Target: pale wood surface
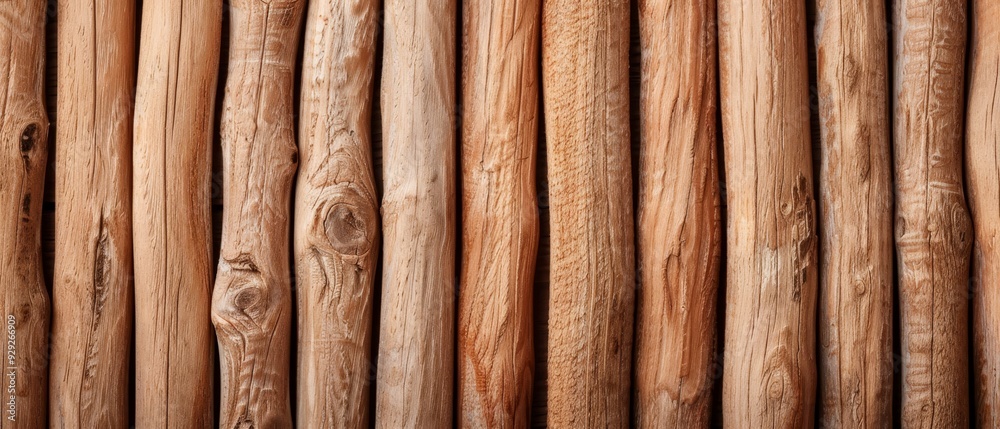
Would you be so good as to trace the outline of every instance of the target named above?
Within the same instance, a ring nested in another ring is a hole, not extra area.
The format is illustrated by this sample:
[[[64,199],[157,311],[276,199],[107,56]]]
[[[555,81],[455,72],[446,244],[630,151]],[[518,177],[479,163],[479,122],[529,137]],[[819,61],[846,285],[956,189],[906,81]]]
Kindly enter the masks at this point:
[[[631,365],[635,279],[629,112],[628,58],[630,21],[628,0],[600,0],[586,3],[573,0],[543,0],[542,41],[543,102],[548,150],[548,179],[551,208],[551,253],[547,369],[547,425],[555,427],[628,427],[630,416]]]
[[[894,147],[896,206],[895,234],[899,276],[900,336],[902,361],[901,422],[904,428],[953,428],[968,426],[970,409],[968,375],[968,314],[970,254],[973,237],[963,189],[962,146],[966,28],[966,0],[896,0],[893,17],[894,57]]]
[[[140,48],[134,130],[133,237],[135,261],[135,425],[142,428],[207,427],[213,426],[214,334],[210,320],[213,267],[211,208],[213,121],[221,39],[222,1],[145,0],[142,7],[143,21]]]
[[[717,359],[715,351],[717,302],[722,235],[717,150],[716,5],[714,0],[678,3],[666,0],[640,0],[639,15],[642,56],[641,67],[639,189],[637,236],[640,280],[637,302],[635,368],[635,422],[638,427],[653,428],[677,427],[706,429],[710,423],[709,411]]]
[[[294,126],[293,82],[304,4],[303,0],[275,0],[266,3],[253,0],[233,0],[229,9],[230,27],[228,69],[221,123],[223,174],[223,216],[220,256],[212,304],[212,319],[217,333],[221,366],[221,402],[220,427],[284,428],[292,425],[290,402],[290,365],[292,304],[290,263],[291,191],[298,160]]]
[[[4,327],[4,391],[0,416],[0,428],[43,428],[47,423],[48,382],[49,297],[43,276],[40,228],[42,221],[43,189],[49,150],[48,135],[49,124],[43,103],[43,85],[45,52],[45,1],[0,1],[0,24],[4,29],[0,34],[0,166],[0,244],[0,302]],[[8,390],[11,382],[15,383],[12,392]]]
[[[298,329],[297,342],[297,421],[300,428],[367,428],[370,420],[370,390],[373,383],[372,326],[375,272],[379,253],[379,211],[373,173],[370,125],[372,106],[378,1],[312,0],[309,4],[305,33],[300,118],[300,169],[297,182],[295,216],[294,247],[297,276]]]
[[[815,313],[817,286],[817,244],[810,141],[805,7],[801,0],[768,0],[757,2],[718,0],[721,105],[728,206],[727,230],[727,281],[723,391],[723,422],[730,427],[812,427],[816,384],[815,349]]]
[[[450,427],[453,421],[456,284],[456,116],[456,36],[457,6],[455,0],[386,0],[385,5],[383,72],[381,86],[381,113],[384,137],[384,192],[381,205],[384,243],[376,403],[376,426],[382,428],[411,427]]]
[[[893,297],[892,162],[890,156],[886,10],[884,2],[865,0],[819,0],[815,30],[817,49],[817,75],[822,141],[820,153],[821,237],[819,329],[820,420],[825,428],[892,428],[893,336]]]
[[[56,199],[61,202],[56,211],[56,254],[54,270],[50,388],[50,426],[61,428],[124,427],[128,425],[129,411],[130,344],[132,336],[133,292],[131,209],[133,103],[135,87],[135,4],[133,0],[61,0],[58,4],[58,86],[65,96],[59,99],[56,134]]]
[[[462,256],[458,329],[459,413],[461,427],[475,428],[527,428],[529,423],[534,360],[532,337],[532,290],[539,229],[535,174],[538,132],[539,78],[538,60],[541,4],[539,0],[471,0],[463,4],[462,188]]]

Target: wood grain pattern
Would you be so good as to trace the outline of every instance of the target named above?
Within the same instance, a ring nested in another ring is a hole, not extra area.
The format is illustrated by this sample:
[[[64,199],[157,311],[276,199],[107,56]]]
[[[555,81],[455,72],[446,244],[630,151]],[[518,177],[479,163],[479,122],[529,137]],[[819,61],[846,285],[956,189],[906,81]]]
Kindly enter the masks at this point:
[[[894,133],[896,194],[895,234],[898,260],[902,362],[902,427],[943,428],[966,427],[969,422],[968,348],[968,312],[970,255],[973,238],[963,190],[962,163],[962,145],[966,28],[966,2],[962,0],[896,0],[892,29],[895,45]]]
[[[382,428],[411,427],[451,427],[453,419],[453,405],[456,278],[455,263],[456,230],[455,123],[455,60],[457,8],[456,0],[386,0],[385,5],[385,30],[381,92],[384,145],[384,194],[382,204],[384,251],[376,401],[376,426]]]
[[[973,259],[975,290],[973,314],[973,336],[975,351],[974,382],[977,402],[974,409],[978,426],[983,428],[1000,426],[1000,288],[1000,191],[1000,123],[994,113],[1000,105],[1000,94],[996,91],[1000,83],[1000,3],[988,0],[973,0],[971,13],[972,29],[969,45],[970,52],[966,144],[966,162],[968,181],[968,192],[975,236]]]
[[[229,4],[230,28],[228,71],[221,124],[224,182],[222,238],[219,263],[212,304],[212,319],[218,338],[221,367],[221,428],[284,428],[293,426],[290,402],[291,283],[289,238],[292,183],[298,162],[294,126],[293,86],[296,56],[304,5],[303,0],[274,0],[265,3],[254,0],[234,0]]]
[[[43,102],[43,92],[45,49],[45,1],[6,1],[0,5],[0,72],[0,166],[0,244],[0,301],[4,326],[4,386],[0,410],[0,428],[43,428],[47,423],[48,376],[49,298],[43,275],[41,237],[43,191],[48,152],[48,120]]]
[[[823,426],[829,428],[892,428],[893,420],[891,404],[893,373],[892,329],[893,274],[892,187],[888,110],[887,35],[885,6],[883,2],[864,0],[819,0],[817,4],[816,32],[819,109],[821,120],[821,162],[820,181],[821,237],[819,330],[820,334],[820,413]]]
[[[640,96],[641,137],[639,163],[638,244],[640,283],[637,307],[635,389],[636,426],[650,428],[679,427],[708,428],[710,423],[710,407],[715,366],[716,312],[721,251],[721,216],[717,152],[716,5],[714,0],[680,3],[667,0],[641,0],[638,4],[642,55],[642,92]]]
[[[629,422],[632,338],[635,285],[634,245],[629,142],[629,90],[628,86],[629,8],[628,0],[600,0],[586,3],[573,0],[543,0],[542,39],[543,100],[548,151],[548,177],[551,214],[551,254],[547,368],[547,425],[554,427],[627,427]]]
[[[295,227],[295,261],[297,269],[298,307],[297,423],[301,428],[367,428],[370,417],[369,398],[374,366],[371,350],[373,291],[378,254],[379,218],[372,161],[370,120],[372,105],[378,0],[361,0],[348,2],[333,0],[312,0],[309,5],[306,27],[302,82],[300,143],[301,163],[296,194]]]
[[[768,0],[757,2],[718,0],[721,103],[728,206],[726,327],[723,386],[723,423],[730,427],[812,427],[816,385],[815,344],[815,321],[817,282],[817,244],[809,121],[805,2],[798,0]]]
[[[462,155],[462,246],[461,289],[459,305],[459,414],[461,426],[473,428],[528,428],[534,363],[532,321],[532,291],[539,232],[539,223],[535,180],[539,98],[538,64],[541,4],[539,0],[472,0],[464,3]]]
[[[56,135],[56,241],[53,294],[50,427],[65,428],[124,427],[128,425],[130,348],[133,310],[131,202],[133,105],[135,86],[135,0],[60,0],[58,38],[58,89],[64,96],[58,99]]]
[[[133,236],[135,263],[135,302],[136,316],[135,425],[142,428],[209,427],[213,425],[214,332],[210,320],[213,273],[211,198],[213,125],[221,40],[222,1],[144,0],[134,129]]]

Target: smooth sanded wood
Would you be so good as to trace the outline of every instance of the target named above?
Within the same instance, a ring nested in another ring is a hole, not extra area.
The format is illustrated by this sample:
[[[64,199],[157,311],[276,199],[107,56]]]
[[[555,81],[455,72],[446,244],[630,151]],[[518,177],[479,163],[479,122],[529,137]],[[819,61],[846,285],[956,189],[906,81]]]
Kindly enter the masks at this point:
[[[819,326],[820,340],[820,416],[823,426],[829,428],[892,428],[893,335],[892,307],[893,293],[892,168],[890,154],[886,13],[884,2],[865,0],[819,0],[817,4],[816,30],[819,107],[821,131],[820,176],[821,241]]]
[[[630,154],[628,66],[629,36],[629,2],[625,0],[600,0],[582,3],[575,0],[543,0],[542,37],[543,102],[546,132],[551,238],[551,253],[547,367],[547,424],[551,427],[628,427],[630,419],[630,391],[635,280]]]
[[[300,116],[300,169],[297,182],[294,238],[298,308],[297,421],[300,428],[367,428],[370,417],[369,399],[374,366],[371,348],[373,291],[378,252],[379,224],[378,199],[375,189],[372,158],[370,122],[372,107],[378,0],[364,0],[351,3],[337,0],[312,0],[309,5],[305,35]]]
[[[452,427],[453,404],[456,285],[455,257],[456,235],[455,119],[456,31],[457,12],[455,0],[386,0],[385,5],[385,27],[381,100],[384,147],[384,193],[382,204],[384,251],[376,400],[376,426],[380,428],[413,427]]]
[[[41,224],[44,181],[48,149],[47,139],[49,124],[43,102],[45,19],[46,1],[8,1],[0,3],[0,22],[5,27],[0,33],[0,166],[0,244],[0,304],[3,310],[4,362],[3,393],[0,408],[0,428],[41,428],[46,426],[48,410],[48,375],[49,297],[43,276],[40,228]],[[13,391],[8,390],[13,381]]]
[[[50,427],[66,428],[124,427],[128,426],[130,349],[133,321],[133,266],[131,217],[132,147],[133,108],[135,85],[135,0],[60,0],[58,6],[58,88],[61,95],[57,102],[55,189],[56,194],[55,245],[50,386]]]
[[[220,428],[260,428],[291,427],[290,382],[291,321],[292,317],[290,257],[291,194],[293,178],[298,162],[293,116],[293,88],[295,64],[304,5],[303,0],[275,0],[266,3],[253,0],[233,0],[229,7],[230,27],[228,70],[221,124],[223,163],[223,215],[221,248],[211,312],[218,339],[221,368]]]
[[[135,327],[136,331],[135,406],[136,428],[209,427],[213,425],[214,336],[210,318],[213,272],[211,214],[213,124],[221,39],[222,1],[144,0],[134,129],[133,236],[135,263]]]
[[[896,209],[895,226],[899,280],[902,405],[901,416],[903,428],[954,428],[968,426],[970,409],[968,375],[968,315],[970,254],[973,237],[963,189],[962,149],[966,28],[966,0],[897,0],[893,17],[895,84],[893,100]]]
[[[472,0],[464,3],[462,148],[462,258],[458,337],[459,357],[459,414],[461,426],[483,428],[527,428],[530,416],[534,366],[532,293],[539,234],[539,220],[535,182],[539,98],[538,62],[541,4],[539,0]]]
[[[653,428],[675,427],[706,428],[710,425],[710,407],[717,368],[715,348],[717,302],[721,249],[721,216],[717,152],[716,5],[714,0],[676,3],[668,0],[641,0],[639,4],[640,39],[642,56],[641,67],[639,181],[638,223],[637,227],[640,282],[637,304],[635,390],[636,423],[638,427]]]
[[[975,354],[974,383],[977,401],[974,410],[979,427],[1000,427],[1000,121],[995,116],[1000,104],[1000,93],[996,92],[1000,84],[1000,2],[988,0],[975,0],[971,11],[972,29],[969,45],[970,54],[966,143],[966,170],[968,178],[968,193],[975,234],[974,263],[974,306],[972,310]]]
[[[805,2],[798,0],[718,0],[720,80],[727,200],[727,287],[723,398],[723,423],[728,427],[812,427],[816,389],[815,328],[817,281],[817,243],[810,144]]]

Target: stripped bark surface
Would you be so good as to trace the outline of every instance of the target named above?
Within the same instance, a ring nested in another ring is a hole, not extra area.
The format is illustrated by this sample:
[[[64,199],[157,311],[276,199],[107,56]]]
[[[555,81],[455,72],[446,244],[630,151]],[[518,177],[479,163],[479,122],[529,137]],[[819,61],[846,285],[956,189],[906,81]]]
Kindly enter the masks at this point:
[[[384,252],[376,401],[376,426],[382,428],[411,427],[451,427],[453,419],[455,304],[456,189],[455,164],[455,53],[457,8],[455,0],[386,0],[385,5],[385,29],[381,94],[384,147],[384,194],[382,205]]]
[[[135,426],[144,428],[209,427],[213,425],[213,389],[214,333],[210,321],[211,295],[213,277],[211,209],[213,120],[221,38],[222,1],[144,0],[134,131],[133,241],[135,248],[136,369]]]
[[[0,299],[6,344],[4,355],[4,397],[0,421],[0,428],[41,428],[47,425],[48,373],[49,297],[43,276],[40,228],[41,224],[44,181],[48,149],[48,119],[43,104],[45,41],[45,1],[9,1],[0,3],[0,53],[0,166],[0,244]],[[12,382],[14,391],[7,390]]]
[[[56,136],[56,224],[50,386],[50,426],[62,428],[126,427],[128,423],[130,349],[133,310],[131,202],[133,105],[135,86],[135,0],[59,0],[58,24],[58,89],[63,96],[58,98]]]
[[[462,162],[463,248],[459,310],[459,414],[462,427],[493,428],[527,428],[530,414],[534,362],[533,345],[532,290],[539,235],[539,220],[535,182],[539,102],[538,61],[541,4],[539,0],[473,0],[464,3]]]
[[[632,341],[635,282],[634,245],[631,187],[628,68],[629,32],[629,2],[625,0],[602,0],[587,2],[572,0],[543,0],[542,39],[543,100],[548,150],[548,176],[551,217],[551,252],[547,371],[547,424],[556,427],[628,427],[629,421]]]
[[[721,217],[717,152],[716,5],[714,0],[678,3],[667,0],[643,0],[638,3],[642,59],[641,127],[638,218],[638,245],[640,282],[636,333],[635,404],[637,426],[652,428],[676,427],[707,428],[710,423],[710,408],[715,364],[716,311],[721,249]]]
[[[304,5],[302,0],[235,0],[230,3],[230,38],[228,70],[221,124],[224,175],[222,241],[211,312],[218,339],[221,364],[221,395],[220,428],[281,428],[293,426],[290,399],[291,286],[289,233],[292,183],[298,162],[293,117],[293,87],[296,56]]]
[[[970,253],[973,237],[963,189],[962,164],[962,145],[966,27],[966,0],[896,0],[892,35],[895,39],[894,144],[896,191],[896,218],[895,233],[898,260],[902,359],[902,427],[939,428],[967,427],[969,421],[968,346],[968,313]]]
[[[369,395],[374,367],[371,352],[373,291],[378,252],[379,222],[372,159],[370,122],[372,103],[378,0],[347,2],[332,0],[312,0],[309,5],[306,27],[302,82],[300,143],[301,163],[296,193],[295,228],[295,261],[297,269],[298,307],[297,423],[301,428],[365,428],[369,426]]]
[[[817,282],[817,243],[810,144],[805,4],[800,0],[768,0],[757,2],[718,0],[720,80],[728,204],[726,325],[723,388],[723,419],[727,427],[812,427],[816,385],[815,346],[815,325]]]
[[[859,0],[819,0],[817,4],[816,34],[821,145],[820,202],[822,225],[821,238],[819,330],[820,334],[820,411],[822,426],[830,428],[892,428],[892,390],[893,370],[892,331],[893,269],[892,186],[888,111],[887,36],[885,4],[879,1]]]

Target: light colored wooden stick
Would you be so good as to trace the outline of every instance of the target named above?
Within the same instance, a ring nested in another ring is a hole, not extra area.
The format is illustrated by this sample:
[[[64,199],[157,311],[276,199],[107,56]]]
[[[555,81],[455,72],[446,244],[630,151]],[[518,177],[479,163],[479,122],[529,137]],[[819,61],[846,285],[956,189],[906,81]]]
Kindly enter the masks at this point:
[[[63,428],[124,427],[128,426],[130,349],[133,310],[131,202],[133,101],[135,86],[135,0],[59,0],[58,19],[58,91],[56,138],[56,191],[55,248],[50,387],[50,427]]]
[[[817,282],[817,245],[809,121],[805,2],[798,0],[718,0],[721,105],[724,137],[728,208],[727,300],[723,389],[723,419],[727,427],[812,427],[816,392],[815,325]]]
[[[977,395],[976,414],[979,428],[1000,427],[1000,126],[993,118],[1000,106],[1000,93],[996,92],[1000,75],[1000,2],[988,0],[974,0],[971,13],[972,31],[969,43],[970,56],[969,67],[968,108],[966,138],[966,163],[969,182],[968,191],[975,234],[974,267],[975,297],[973,315],[975,358],[974,384]]]
[[[221,124],[224,182],[222,238],[217,276],[212,301],[212,318],[218,338],[221,367],[221,397],[220,428],[244,427],[271,428],[292,426],[290,402],[291,292],[289,235],[292,183],[298,162],[293,119],[293,89],[295,61],[304,5],[303,0],[274,0],[266,3],[253,0],[235,0],[230,3],[230,47],[226,88]]]
[[[209,427],[213,424],[213,380],[214,338],[210,318],[213,267],[211,210],[213,120],[221,38],[222,1],[145,0],[143,10],[134,132],[133,241],[135,246],[136,370],[136,426],[144,428]]]
[[[413,427],[451,427],[453,418],[453,392],[455,313],[455,237],[456,233],[455,192],[455,53],[457,12],[455,0],[386,0],[385,5],[385,28],[381,98],[384,144],[384,194],[382,205],[384,256],[376,400],[376,426],[380,428]]]
[[[638,230],[641,285],[639,289],[636,344],[636,422],[638,427],[657,428],[671,427],[706,428],[710,425],[709,409],[715,374],[716,311],[721,249],[721,214],[717,154],[716,5],[714,0],[679,3],[663,0],[643,0],[638,3],[642,52],[641,123]]]
[[[43,428],[47,423],[48,371],[49,298],[43,276],[40,228],[48,144],[47,139],[49,124],[43,102],[45,46],[45,1],[0,1],[0,92],[0,209],[3,213],[0,228],[0,301],[3,310],[4,356],[3,394],[0,401],[0,428]]]
[[[548,329],[547,382],[547,424],[554,427],[627,427],[629,423],[632,335],[635,286],[634,244],[631,188],[628,69],[629,31],[629,2],[625,0],[602,0],[583,2],[572,0],[543,0],[542,37],[542,61],[551,230],[550,304]]]
[[[970,253],[973,237],[963,190],[962,163],[962,145],[966,28],[966,0],[896,0],[892,35],[895,39],[894,147],[896,191],[896,217],[895,228],[898,260],[902,362],[902,427],[907,428],[948,428],[967,427],[969,422],[968,347],[968,314]]]
[[[533,347],[532,288],[539,236],[539,219],[535,181],[538,122],[538,59],[541,4],[539,0],[472,0],[464,3],[463,110],[462,124],[463,234],[459,327],[459,414],[462,427],[501,428],[528,428],[530,415],[534,360]]]
[[[817,4],[816,38],[817,42],[819,107],[821,122],[821,173],[822,258],[820,262],[820,327],[821,421],[826,428],[892,428],[892,389],[893,367],[892,334],[893,267],[892,186],[888,111],[887,36],[885,2],[865,0],[819,0]]]
[[[297,423],[300,428],[367,428],[369,420],[369,394],[374,368],[371,352],[373,290],[378,253],[379,216],[372,161],[370,121],[371,117],[378,0],[347,2],[335,0],[312,0],[309,5],[306,27],[302,82],[300,143],[301,163],[296,194],[295,227],[295,260],[298,277],[298,367]]]

